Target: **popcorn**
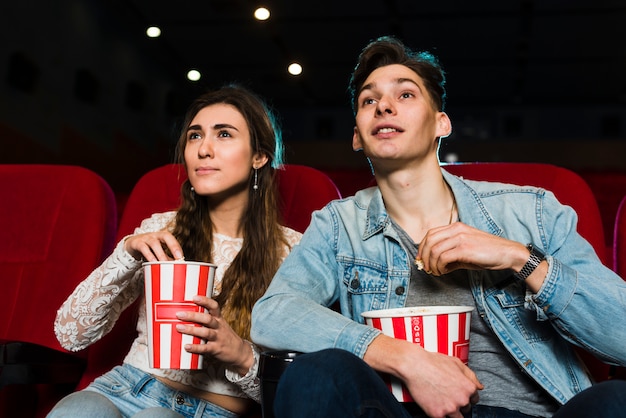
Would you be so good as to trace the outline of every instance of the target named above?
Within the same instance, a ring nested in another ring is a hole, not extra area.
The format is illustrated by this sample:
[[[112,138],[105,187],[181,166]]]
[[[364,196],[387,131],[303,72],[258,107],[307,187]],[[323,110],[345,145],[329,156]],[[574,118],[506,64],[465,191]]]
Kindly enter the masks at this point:
[[[424,268],[424,264],[423,260],[417,257],[416,256],[414,263],[417,267],[418,270],[423,270]]]

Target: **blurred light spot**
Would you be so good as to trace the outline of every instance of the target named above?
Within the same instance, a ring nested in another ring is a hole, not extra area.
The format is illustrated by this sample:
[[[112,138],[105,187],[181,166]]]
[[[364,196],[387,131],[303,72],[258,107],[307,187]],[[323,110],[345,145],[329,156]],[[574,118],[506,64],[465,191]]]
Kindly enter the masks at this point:
[[[454,163],[458,162],[459,158],[457,154],[455,153],[447,153],[444,158],[447,163]]]
[[[267,20],[270,16],[270,12],[267,8],[261,7],[260,7],[255,10],[254,15],[255,18],[262,21]]]
[[[293,63],[291,63],[288,67],[288,72],[292,75],[299,75],[301,74],[303,70],[301,65],[295,62]]]
[[[151,38],[156,38],[160,36],[161,35],[161,31],[159,27],[153,26],[151,27],[149,27],[146,31],[147,36]]]
[[[187,78],[191,81],[198,81],[201,77],[201,73],[197,70],[190,70],[187,74]]]

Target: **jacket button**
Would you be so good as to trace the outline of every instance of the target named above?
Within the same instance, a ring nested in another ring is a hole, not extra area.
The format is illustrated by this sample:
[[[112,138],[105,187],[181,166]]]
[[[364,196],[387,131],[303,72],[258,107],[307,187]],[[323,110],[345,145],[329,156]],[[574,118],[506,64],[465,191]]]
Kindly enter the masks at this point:
[[[395,290],[396,295],[403,295],[405,292],[405,288],[402,286],[398,286]]]
[[[350,287],[353,289],[358,289],[360,285],[360,283],[359,279],[355,278],[350,281]]]
[[[185,401],[184,397],[182,395],[178,394],[176,397],[176,403],[179,405],[183,405]]]

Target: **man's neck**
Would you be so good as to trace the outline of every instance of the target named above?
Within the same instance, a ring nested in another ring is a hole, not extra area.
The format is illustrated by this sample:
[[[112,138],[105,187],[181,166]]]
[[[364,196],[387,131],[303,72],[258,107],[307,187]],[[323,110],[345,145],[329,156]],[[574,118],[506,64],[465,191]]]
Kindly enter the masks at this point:
[[[435,227],[449,224],[453,209],[454,200],[451,190],[443,178],[438,164],[435,170],[431,168],[427,170],[409,170],[397,171],[384,176],[377,176],[377,180],[387,211],[394,221],[404,229],[415,242],[420,242],[428,230]]]

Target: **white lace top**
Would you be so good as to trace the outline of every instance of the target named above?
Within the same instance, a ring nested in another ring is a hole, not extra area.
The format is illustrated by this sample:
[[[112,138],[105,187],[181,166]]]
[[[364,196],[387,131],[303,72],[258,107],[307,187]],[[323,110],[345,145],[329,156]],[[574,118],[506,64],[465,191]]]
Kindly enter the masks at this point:
[[[141,296],[137,326],[138,333],[124,362],[153,375],[160,376],[209,392],[238,397],[250,397],[258,402],[260,398],[260,387],[256,377],[258,364],[259,348],[251,343],[256,360],[254,365],[245,376],[226,370],[222,364],[205,356],[203,370],[189,370],[155,369],[149,367],[145,302],[143,291],[144,281],[141,260],[135,260],[124,248],[124,238],[116,247],[111,255],[81,283],[77,287],[57,312],[54,328],[57,338],[64,348],[73,351],[78,351],[97,341],[110,331],[124,309]],[[243,239],[214,234],[213,263],[217,265],[214,284],[214,294],[218,294],[221,288],[223,274],[242,247]],[[153,215],[141,223],[140,227],[135,230],[135,234],[158,231],[166,228],[175,217],[175,211]],[[283,226],[283,231],[287,241],[291,247],[299,242],[301,233]],[[284,258],[289,253],[289,248],[285,248]]]

